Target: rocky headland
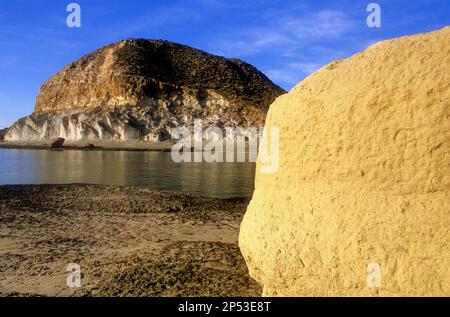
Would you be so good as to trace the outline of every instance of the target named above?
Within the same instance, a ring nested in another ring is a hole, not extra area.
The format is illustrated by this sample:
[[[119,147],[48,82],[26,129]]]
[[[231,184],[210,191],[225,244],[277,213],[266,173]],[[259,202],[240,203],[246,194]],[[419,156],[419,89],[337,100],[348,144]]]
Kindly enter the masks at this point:
[[[268,108],[275,98],[284,93],[282,89],[274,84],[262,73],[252,66],[240,60],[220,57],[183,45],[160,40],[128,39],[99,49],[68,65],[42,85],[40,93],[37,97],[34,111],[31,115],[19,120],[11,126],[5,135],[5,141],[21,145],[38,145],[47,144],[57,137],[65,138],[67,144],[82,146],[89,143],[111,147],[141,147],[170,140],[172,129],[185,126],[192,129],[195,119],[203,119],[204,129],[209,126],[226,127],[259,127],[263,125]]]

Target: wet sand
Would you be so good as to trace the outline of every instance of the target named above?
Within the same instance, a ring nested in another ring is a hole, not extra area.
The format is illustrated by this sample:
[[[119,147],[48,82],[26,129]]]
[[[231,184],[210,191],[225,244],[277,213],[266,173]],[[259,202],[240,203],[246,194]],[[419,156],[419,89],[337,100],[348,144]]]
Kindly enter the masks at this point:
[[[258,296],[262,293],[259,285],[249,277],[247,268],[237,245],[239,225],[248,203],[248,199],[223,200],[200,198],[184,194],[154,191],[144,188],[74,184],[73,185],[0,186],[0,296],[233,296]],[[79,263],[82,273],[82,288],[69,288],[66,283],[67,274],[66,270],[69,263]]]

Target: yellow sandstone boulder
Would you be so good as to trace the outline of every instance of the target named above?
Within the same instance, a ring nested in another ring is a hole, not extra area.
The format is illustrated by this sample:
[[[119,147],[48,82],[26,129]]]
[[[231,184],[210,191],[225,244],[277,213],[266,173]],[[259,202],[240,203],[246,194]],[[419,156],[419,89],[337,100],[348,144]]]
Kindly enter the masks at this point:
[[[275,296],[450,296],[450,254],[448,244],[450,237],[450,26],[438,31],[380,42],[348,59],[331,63],[301,82],[288,94],[281,96],[271,105],[266,124],[267,129],[279,127],[279,169],[274,173],[258,173],[262,164],[258,163],[255,192],[241,226],[240,246],[252,276],[264,286],[264,295]]]

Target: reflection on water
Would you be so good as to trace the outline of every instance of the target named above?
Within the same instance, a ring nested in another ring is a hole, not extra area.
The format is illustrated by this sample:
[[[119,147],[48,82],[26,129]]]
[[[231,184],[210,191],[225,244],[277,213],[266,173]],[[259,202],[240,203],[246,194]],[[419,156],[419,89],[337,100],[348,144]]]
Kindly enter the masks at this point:
[[[100,151],[75,151],[71,150],[61,151],[0,149],[0,184],[31,184],[54,183],[86,183],[120,185],[145,186],[157,190],[164,190],[185,192],[208,197],[228,198],[235,197],[251,196],[254,188],[254,177],[255,167],[254,163],[176,163],[172,161],[170,153],[154,152]]]

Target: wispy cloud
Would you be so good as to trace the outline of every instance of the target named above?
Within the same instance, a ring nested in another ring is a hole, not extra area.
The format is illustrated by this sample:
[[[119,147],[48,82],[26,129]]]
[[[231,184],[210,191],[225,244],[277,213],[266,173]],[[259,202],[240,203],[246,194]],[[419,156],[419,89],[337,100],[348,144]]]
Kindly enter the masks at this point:
[[[343,11],[323,10],[315,13],[296,17],[284,14],[277,16],[269,23],[263,27],[252,27],[245,29],[239,29],[229,33],[227,37],[217,40],[213,44],[217,53],[221,53],[223,55],[239,57],[257,54],[264,51],[268,48],[272,50],[284,51],[292,54],[292,50],[297,48],[299,45],[304,46],[305,44],[326,38],[336,38],[341,36],[351,29],[354,23]]]
[[[291,43],[291,39],[279,32],[266,29],[252,29],[250,30],[242,31],[239,37],[233,40],[228,38],[220,39],[214,42],[212,50],[217,54],[232,57],[240,57],[254,55],[262,52],[270,47],[280,47],[280,45],[288,45]]]
[[[230,57],[237,57],[245,59],[250,57],[256,58],[259,54],[263,55],[269,52],[277,57],[277,63],[265,69],[265,73],[275,82],[286,88],[290,88],[311,73],[315,71],[334,58],[342,58],[345,54],[335,49],[331,51],[323,46],[323,41],[337,41],[348,34],[355,24],[354,20],[341,11],[337,10],[321,10],[313,13],[306,11],[299,15],[283,12],[277,12],[273,13],[269,22],[255,26],[230,31],[227,35],[214,41],[211,46],[214,53]]]
[[[295,18],[288,18],[285,24],[287,29],[291,32],[293,36],[299,39],[315,39],[318,37],[324,38],[325,37],[339,37],[351,28],[354,23],[344,12],[332,10],[322,10],[308,17],[302,17],[301,19]]]
[[[321,68],[323,65],[318,63],[310,62],[292,62],[294,63],[289,63],[277,69],[270,69],[266,70],[266,74],[274,81],[283,84],[283,86],[293,86],[303,79],[305,77]]]

